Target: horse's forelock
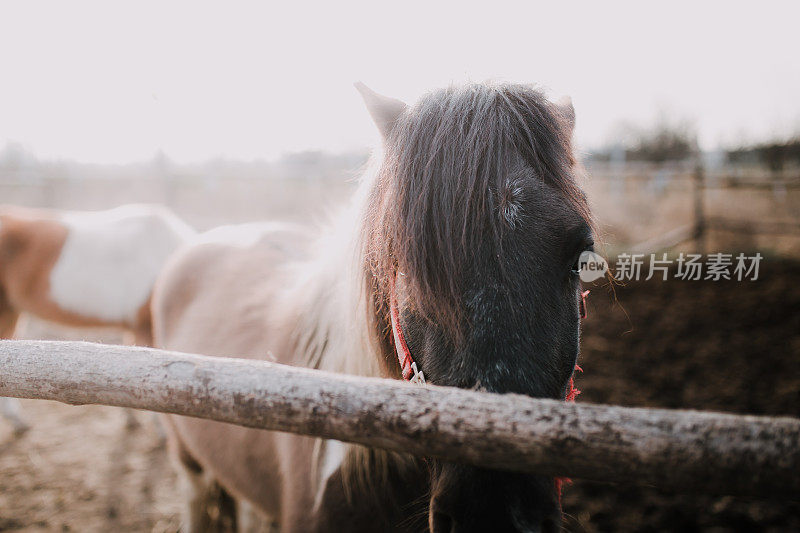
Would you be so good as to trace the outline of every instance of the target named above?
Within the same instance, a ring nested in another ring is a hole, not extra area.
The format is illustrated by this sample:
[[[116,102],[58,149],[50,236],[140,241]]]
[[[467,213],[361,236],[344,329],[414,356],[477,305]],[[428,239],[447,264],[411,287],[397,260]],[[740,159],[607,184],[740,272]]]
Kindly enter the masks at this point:
[[[390,277],[398,270],[404,273],[405,290],[416,311],[459,338],[465,265],[469,265],[478,247],[490,245],[497,254],[502,252],[502,237],[509,225],[509,212],[506,205],[520,176],[541,180],[560,192],[581,217],[590,220],[585,200],[574,178],[571,139],[571,120],[558,105],[549,102],[541,92],[526,86],[509,84],[495,85],[477,84],[444,89],[425,96],[402,116],[387,139],[385,154],[370,201],[366,222],[367,252],[380,303],[384,303]]]

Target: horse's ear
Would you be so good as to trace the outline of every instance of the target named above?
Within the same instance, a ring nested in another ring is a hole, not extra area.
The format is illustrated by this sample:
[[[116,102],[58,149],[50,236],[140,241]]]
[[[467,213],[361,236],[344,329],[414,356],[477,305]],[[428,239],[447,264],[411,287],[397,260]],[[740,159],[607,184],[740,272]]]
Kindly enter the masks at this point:
[[[563,118],[568,129],[569,134],[571,135],[575,126],[575,111],[570,96],[563,96],[555,103],[558,109]]]
[[[369,88],[361,82],[356,82],[354,85],[361,95],[372,118],[385,140],[387,138],[401,114],[405,111],[407,105],[399,100],[381,95]]]

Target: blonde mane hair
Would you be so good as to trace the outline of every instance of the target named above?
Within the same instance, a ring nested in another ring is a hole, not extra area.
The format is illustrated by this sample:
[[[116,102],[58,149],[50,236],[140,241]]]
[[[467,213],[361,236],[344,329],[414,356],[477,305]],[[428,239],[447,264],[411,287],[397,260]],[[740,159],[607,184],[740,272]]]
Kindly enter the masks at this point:
[[[284,292],[279,308],[284,316],[294,318],[294,323],[290,325],[297,364],[324,371],[371,377],[389,377],[380,361],[394,355],[370,290],[372,286],[364,236],[358,229],[363,227],[367,213],[369,196],[374,187],[377,172],[382,160],[382,151],[376,151],[366,166],[355,194],[348,206],[332,216],[330,221],[310,247],[308,259],[287,265],[296,281]],[[416,460],[409,456],[343,443],[345,453],[341,464],[342,480],[348,498],[356,490],[372,493],[371,488],[382,485],[388,480],[393,467],[405,472]],[[317,439],[313,456],[312,472],[320,473],[326,445],[326,439]],[[323,489],[321,476],[315,480],[317,493]]]
[[[365,249],[362,237],[357,230],[362,226],[368,193],[373,187],[375,165],[379,163],[380,154],[372,157],[360,179],[360,184],[349,206],[335,214],[311,244],[308,259],[288,265],[293,272],[294,283],[285,292],[282,304],[295,312],[288,314],[296,320],[290,325],[297,355],[297,364],[325,371],[372,377],[382,376],[376,352],[381,346],[380,335],[366,319],[374,311],[370,309],[370,296],[365,285]]]

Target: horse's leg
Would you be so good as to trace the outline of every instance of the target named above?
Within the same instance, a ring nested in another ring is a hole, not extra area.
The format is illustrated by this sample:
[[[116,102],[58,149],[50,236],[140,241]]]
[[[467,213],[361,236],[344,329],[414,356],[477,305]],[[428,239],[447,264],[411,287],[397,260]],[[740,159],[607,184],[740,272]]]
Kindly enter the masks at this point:
[[[185,501],[181,523],[181,531],[188,533],[203,533],[211,530],[212,520],[210,512],[211,504],[214,498],[214,482],[202,468],[189,457],[181,457],[186,451],[173,454],[173,462],[176,467],[180,485]]]
[[[140,312],[137,325],[123,333],[123,341],[126,345],[147,346],[152,346],[152,330],[149,313],[145,314]],[[131,430],[139,428],[140,424],[133,409],[125,408],[126,424],[126,429]],[[160,440],[164,440],[166,436],[158,421],[158,416],[153,412],[153,418],[155,422],[155,427]]]
[[[135,410],[130,408],[122,408],[125,415],[125,428],[128,430],[132,430],[137,429],[140,425],[135,414]],[[132,331],[124,330],[122,333],[122,343],[126,345],[134,344],[135,335]]]
[[[9,339],[13,338],[19,318],[19,313],[4,301],[2,291],[0,291],[0,339]]]
[[[223,492],[211,474],[205,470],[190,454],[181,442],[173,425],[162,415],[161,420],[167,430],[169,455],[176,470],[178,477],[179,488],[183,494],[185,503],[181,519],[181,530],[185,533],[205,533],[218,530],[220,525],[220,513],[222,509]]]
[[[14,433],[18,437],[30,429],[30,425],[22,418],[21,405],[18,399],[3,397],[0,400],[0,411],[3,417],[12,424]]]
[[[238,528],[238,533],[277,533],[279,530],[278,525],[267,517],[248,501],[242,500],[236,500],[236,520]]]
[[[21,404],[16,398],[0,398],[0,414],[13,425],[14,435],[20,435],[30,429],[30,425],[23,419],[22,415]],[[0,339],[9,339],[13,337],[19,317],[19,313],[14,310],[10,305],[5,302],[1,293],[0,295]]]
[[[125,418],[126,419],[125,424],[125,428],[128,430],[133,430],[139,428],[140,424],[136,417],[134,409],[124,408]]]
[[[167,441],[167,434],[164,427],[161,417],[158,412],[150,412],[149,415],[152,425],[153,430],[158,440],[159,446],[164,446]]]

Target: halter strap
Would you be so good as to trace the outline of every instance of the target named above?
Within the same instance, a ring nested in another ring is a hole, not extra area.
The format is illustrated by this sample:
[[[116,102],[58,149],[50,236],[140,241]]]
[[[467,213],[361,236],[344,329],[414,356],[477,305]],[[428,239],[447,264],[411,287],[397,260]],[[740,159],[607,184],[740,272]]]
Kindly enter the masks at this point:
[[[579,305],[580,318],[583,319],[587,318],[588,314],[586,302],[587,297],[590,293],[590,290],[586,290],[581,292],[581,299]]]
[[[583,372],[582,368],[576,364],[574,368],[573,375],[570,376],[564,401],[568,403],[575,402],[576,397],[582,392],[574,386],[574,372]],[[555,489],[558,497],[559,506],[561,507],[563,487],[573,482],[569,477],[556,477],[554,480]],[[586,319],[588,314],[586,300],[591,290],[586,290],[581,292],[579,306],[579,314],[581,319]]]
[[[395,349],[401,369],[403,378],[408,381],[414,383],[426,384],[423,372],[418,369],[417,365],[412,356],[405,339],[399,318],[399,310],[397,302],[395,286],[395,278],[393,277],[390,282],[390,308],[391,324]]]

